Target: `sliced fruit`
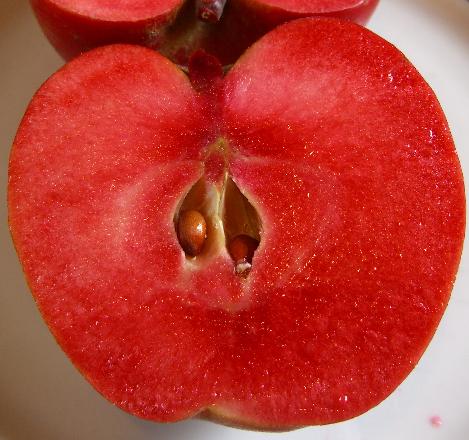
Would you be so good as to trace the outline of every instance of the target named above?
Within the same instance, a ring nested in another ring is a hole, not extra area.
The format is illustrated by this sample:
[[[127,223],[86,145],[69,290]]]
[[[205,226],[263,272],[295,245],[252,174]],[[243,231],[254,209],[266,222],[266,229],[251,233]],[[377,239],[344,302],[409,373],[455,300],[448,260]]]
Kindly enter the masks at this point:
[[[231,64],[253,43],[270,30],[282,23],[297,18],[311,16],[332,16],[365,24],[377,6],[378,0],[228,0],[127,0],[111,1],[105,0],[30,0],[36,15],[46,36],[61,55],[68,60],[87,50],[103,45],[115,43],[127,43],[143,45],[158,50],[177,63],[186,65],[192,52],[202,49],[218,57],[223,64]]]
[[[192,62],[195,88],[178,68],[150,49],[116,45],[92,51],[67,65],[44,84],[33,99],[19,129],[11,155],[9,175],[9,218],[12,235],[30,287],[44,318],[62,348],[94,387],[113,403],[138,416],[159,421],[175,421],[198,414],[227,423],[261,429],[289,429],[304,425],[332,423],[354,417],[377,405],[396,388],[413,369],[431,339],[448,302],[460,258],[465,226],[465,197],[461,170],[445,117],[433,92],[408,60],[393,46],[358,25],[327,19],[303,19],[281,26],[253,46],[222,81],[212,60]],[[206,221],[206,241],[197,256],[187,254],[178,239],[178,219],[186,210],[197,210]],[[242,234],[260,242],[249,254],[249,272],[238,271],[232,241]],[[208,72],[204,88],[202,72]]]

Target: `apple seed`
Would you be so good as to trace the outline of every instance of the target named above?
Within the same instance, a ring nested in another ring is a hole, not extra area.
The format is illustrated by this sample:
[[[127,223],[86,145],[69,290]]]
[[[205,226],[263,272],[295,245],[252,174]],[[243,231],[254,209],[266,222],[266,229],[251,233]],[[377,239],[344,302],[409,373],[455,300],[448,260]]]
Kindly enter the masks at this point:
[[[235,263],[236,267],[236,271],[238,274],[250,270],[254,253],[257,248],[259,244],[259,241],[252,237],[245,234],[240,234],[235,237],[229,242],[228,246],[228,250],[230,255]]]
[[[188,210],[181,213],[178,220],[178,227],[177,227],[179,243],[186,254],[192,257],[199,255],[202,250],[207,237],[207,225],[204,217],[198,210]]]

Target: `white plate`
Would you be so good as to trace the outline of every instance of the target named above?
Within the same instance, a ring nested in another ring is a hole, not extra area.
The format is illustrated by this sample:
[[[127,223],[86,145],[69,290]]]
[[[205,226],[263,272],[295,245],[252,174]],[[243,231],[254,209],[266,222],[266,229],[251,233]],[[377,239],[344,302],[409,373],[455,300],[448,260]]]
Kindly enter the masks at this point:
[[[9,236],[6,221],[6,205],[1,203],[0,260],[0,440],[50,440],[95,439],[99,440],[190,439],[267,439],[275,435],[237,430],[201,421],[189,421],[171,425],[161,425],[139,420],[115,408],[94,391],[75,369],[57,346],[42,321],[27,288]],[[308,428],[280,435],[282,439],[332,440],[465,440],[469,438],[469,338],[468,253],[466,247],[452,299],[435,337],[418,366],[403,384],[383,403],[359,418],[336,425]],[[383,0],[368,26],[399,47],[417,67],[437,93],[451,126],[465,175],[469,175],[469,3],[465,0]],[[23,112],[33,93],[44,80],[62,64],[39,30],[26,0],[0,0],[0,81],[1,199],[5,200],[6,179],[9,148]]]

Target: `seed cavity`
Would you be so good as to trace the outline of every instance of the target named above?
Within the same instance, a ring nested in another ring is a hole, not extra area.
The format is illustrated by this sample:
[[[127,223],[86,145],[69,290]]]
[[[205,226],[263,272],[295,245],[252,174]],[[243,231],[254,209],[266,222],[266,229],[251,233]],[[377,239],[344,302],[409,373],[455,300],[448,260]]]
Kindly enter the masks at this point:
[[[261,240],[261,220],[256,210],[226,171],[220,177],[220,181],[206,180],[204,176],[196,182],[181,202],[175,214],[174,223],[180,245],[185,254],[188,261],[196,267],[208,259],[225,252],[229,254],[233,262],[233,272],[242,278],[246,278],[251,271],[255,254]]]

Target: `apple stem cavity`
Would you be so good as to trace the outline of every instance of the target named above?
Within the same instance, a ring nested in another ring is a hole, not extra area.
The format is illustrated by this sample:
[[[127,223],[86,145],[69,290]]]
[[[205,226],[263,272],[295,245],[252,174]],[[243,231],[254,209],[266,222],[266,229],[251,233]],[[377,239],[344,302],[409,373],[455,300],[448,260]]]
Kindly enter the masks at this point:
[[[226,4],[226,0],[197,0],[196,5],[196,14],[199,20],[210,23],[217,23],[220,19],[223,13],[224,8]]]

